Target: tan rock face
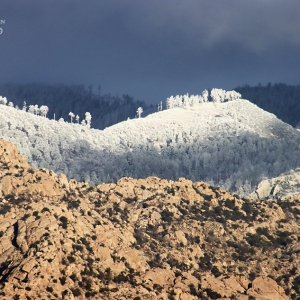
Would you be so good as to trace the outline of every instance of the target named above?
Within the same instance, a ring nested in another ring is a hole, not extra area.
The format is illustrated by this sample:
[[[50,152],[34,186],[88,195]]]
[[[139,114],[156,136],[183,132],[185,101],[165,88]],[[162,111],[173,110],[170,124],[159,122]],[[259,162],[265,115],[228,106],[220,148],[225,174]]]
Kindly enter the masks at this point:
[[[248,300],[251,296],[257,299],[290,299],[299,293],[299,227],[300,197],[282,201],[259,201],[240,199],[223,190],[215,188],[204,182],[192,182],[183,178],[176,181],[169,181],[154,177],[142,179],[123,178],[113,184],[104,184],[94,187],[72,180],[68,181],[65,175],[57,175],[52,171],[31,169],[24,157],[19,155],[16,148],[10,143],[0,140],[0,299],[7,299],[158,299],[235,299]]]
[[[144,277],[143,275],[143,280],[146,282],[151,282],[152,285],[159,285],[165,287],[170,286],[168,287],[172,287],[174,283],[175,278],[174,273],[170,270],[163,269],[159,268],[155,268],[145,273]]]
[[[290,299],[288,298],[290,297],[286,296],[283,288],[277,285],[276,281],[270,278],[258,277],[252,283],[252,288],[248,290],[248,294],[251,295],[256,295],[256,297],[259,297],[263,299],[286,300]]]
[[[47,196],[62,196],[63,194],[61,187],[68,188],[68,182],[66,176],[62,174],[58,176],[53,172],[45,169],[37,170],[31,169],[24,156],[20,155],[14,145],[5,141],[0,138],[0,179],[1,177],[0,188],[3,196],[14,194],[14,195],[25,194]]]
[[[16,170],[19,168],[29,169],[30,167],[25,157],[19,154],[17,149],[13,144],[6,141],[2,139],[0,139],[0,147],[1,167],[1,171],[0,175],[2,178],[3,174],[7,173],[7,170],[11,170],[9,171],[15,170],[16,173],[18,173]]]

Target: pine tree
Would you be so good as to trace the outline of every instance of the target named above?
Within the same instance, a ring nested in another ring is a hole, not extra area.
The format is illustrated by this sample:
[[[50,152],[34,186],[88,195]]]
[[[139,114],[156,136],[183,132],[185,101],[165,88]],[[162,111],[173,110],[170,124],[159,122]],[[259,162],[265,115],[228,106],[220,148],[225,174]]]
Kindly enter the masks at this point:
[[[7,98],[5,97],[0,96],[0,104],[2,104],[6,105],[7,103]]]

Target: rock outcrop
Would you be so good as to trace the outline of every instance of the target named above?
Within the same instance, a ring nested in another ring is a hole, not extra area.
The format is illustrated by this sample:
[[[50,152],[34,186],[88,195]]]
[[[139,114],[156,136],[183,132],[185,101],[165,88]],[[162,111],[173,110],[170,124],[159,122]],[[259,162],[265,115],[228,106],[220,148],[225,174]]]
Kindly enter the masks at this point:
[[[298,168],[282,174],[280,176],[269,179],[266,179],[260,182],[255,192],[249,195],[253,198],[264,199],[278,199],[287,198],[296,195],[300,194],[300,169]]]
[[[66,177],[44,169],[34,171],[11,143],[0,140],[0,299],[7,299],[169,299],[183,300],[192,299],[296,299],[300,289],[299,262],[300,243],[299,238],[300,198],[264,202],[240,198],[203,182],[192,182],[183,178],[176,181],[169,181],[154,177],[139,179],[124,177],[116,183],[102,184],[95,187],[73,180],[67,181]]]

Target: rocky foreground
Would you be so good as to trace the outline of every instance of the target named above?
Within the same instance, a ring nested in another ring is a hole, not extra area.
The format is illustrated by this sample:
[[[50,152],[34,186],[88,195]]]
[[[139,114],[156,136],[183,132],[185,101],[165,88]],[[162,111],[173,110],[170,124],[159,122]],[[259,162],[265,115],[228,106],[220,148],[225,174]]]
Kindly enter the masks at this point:
[[[95,187],[74,180],[68,181],[66,177],[45,169],[36,170],[31,168],[24,157],[20,155],[14,145],[0,139],[0,299],[179,299],[183,300],[192,299],[300,299],[300,240],[299,236],[300,196],[284,200],[257,201],[241,198],[202,182],[192,182],[182,178],[175,182],[152,177],[141,179],[123,178],[116,183],[102,184]]]

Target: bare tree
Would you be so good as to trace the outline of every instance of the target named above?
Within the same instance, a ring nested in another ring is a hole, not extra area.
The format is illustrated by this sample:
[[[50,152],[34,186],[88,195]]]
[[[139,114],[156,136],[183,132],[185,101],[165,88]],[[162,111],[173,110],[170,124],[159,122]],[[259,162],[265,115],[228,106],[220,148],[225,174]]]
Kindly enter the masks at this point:
[[[207,90],[205,90],[202,92],[203,102],[208,102],[208,98],[209,94]]]
[[[26,101],[24,101],[23,104],[22,110],[25,111],[26,111],[27,107],[26,105]]]
[[[158,105],[158,111],[162,111],[162,100]]]
[[[69,112],[68,116],[69,114],[71,121],[71,124],[74,117],[75,117],[74,113],[70,112]]]
[[[139,117],[140,119],[142,112],[143,114],[143,110],[142,107],[139,107],[136,112],[137,112],[138,119]]]
[[[86,112],[85,115],[86,124],[89,128],[91,124],[91,119],[92,117],[90,113],[88,112]]]

